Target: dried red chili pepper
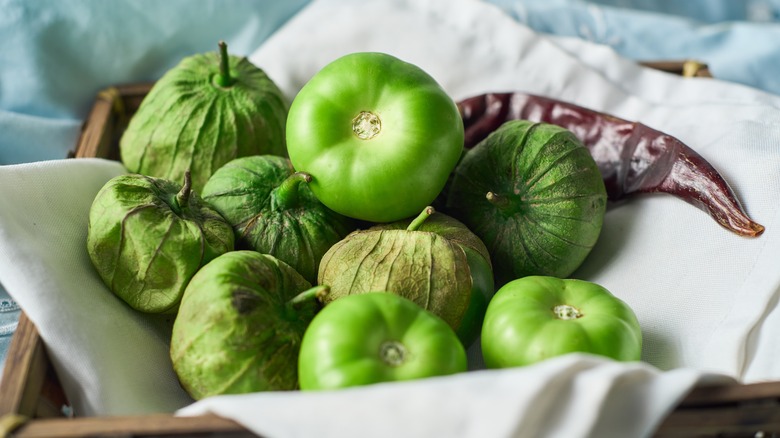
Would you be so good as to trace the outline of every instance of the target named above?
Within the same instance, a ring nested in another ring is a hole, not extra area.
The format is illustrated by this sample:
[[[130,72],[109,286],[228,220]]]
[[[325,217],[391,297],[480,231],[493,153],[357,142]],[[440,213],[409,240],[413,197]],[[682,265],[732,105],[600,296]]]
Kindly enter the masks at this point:
[[[458,102],[465,129],[465,148],[473,147],[507,120],[522,119],[553,124],[569,129],[584,143],[597,163],[606,186],[609,200],[616,201],[637,193],[663,192],[677,197],[702,209],[724,227],[740,235],[754,237],[763,233],[764,227],[748,217],[732,190],[715,168],[696,152],[676,138],[637,122],[632,122],[566,102],[537,95],[516,92],[512,93],[489,93],[468,98]]]

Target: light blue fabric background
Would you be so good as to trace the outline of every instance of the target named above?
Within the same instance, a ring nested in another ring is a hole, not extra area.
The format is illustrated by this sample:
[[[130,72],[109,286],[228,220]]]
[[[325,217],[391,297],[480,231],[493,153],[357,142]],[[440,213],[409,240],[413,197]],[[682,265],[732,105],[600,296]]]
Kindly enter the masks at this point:
[[[0,165],[64,158],[74,145],[97,91],[110,85],[156,79],[187,55],[214,50],[219,39],[227,41],[232,54],[249,55],[274,31],[307,4],[309,0],[0,0]],[[540,32],[582,38],[611,46],[625,57],[641,60],[666,59],[696,59],[708,63],[714,76],[780,94],[780,0],[543,0],[490,0],[517,20]],[[4,359],[19,313],[15,304],[0,285],[0,359]]]
[[[669,59],[675,60],[694,59],[707,63],[713,75],[717,78],[744,84],[780,95],[780,45],[780,0],[654,0],[603,0],[593,1],[571,0],[491,0],[514,18],[539,32],[580,38],[610,46],[627,58],[638,60]]]

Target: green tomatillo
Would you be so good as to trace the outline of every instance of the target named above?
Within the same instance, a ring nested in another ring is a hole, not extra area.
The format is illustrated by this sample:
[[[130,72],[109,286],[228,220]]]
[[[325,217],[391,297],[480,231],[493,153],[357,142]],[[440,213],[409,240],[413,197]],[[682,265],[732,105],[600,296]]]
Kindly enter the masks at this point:
[[[218,256],[234,249],[234,233],[227,221],[191,188],[190,174],[186,172],[183,185],[164,179],[134,174],[120,175],[108,181],[97,194],[90,208],[87,238],[87,248],[91,261],[102,279],[111,291],[134,309],[149,313],[175,312],[185,288],[192,277],[202,266]]]
[[[411,300],[425,309],[440,317],[454,329],[467,348],[478,336],[486,307],[494,291],[493,275],[489,255],[483,243],[460,222],[442,213],[436,213],[432,207],[427,207],[415,218],[377,225],[367,230],[355,231],[329,249],[321,261],[318,283],[331,286],[331,292],[325,299],[326,304],[345,296],[379,290],[392,292]]]
[[[286,128],[288,152],[295,169],[312,175],[311,187],[316,196],[331,209],[346,216],[373,222],[390,222],[413,216],[436,198],[460,158],[463,148],[464,130],[462,120],[454,102],[436,81],[419,67],[387,54],[370,52],[350,54],[337,59],[324,67],[309,80],[294,98],[289,111]]]
[[[311,283],[316,283],[320,259],[333,244],[342,239],[356,227],[351,220],[329,209],[316,199],[307,185],[311,178],[308,174],[294,171],[288,159],[270,155],[253,156],[237,158],[216,171],[207,182],[202,193],[203,198],[222,214],[233,227],[235,232],[237,249],[249,249],[272,255],[290,265]]]
[[[254,65],[245,57],[229,56],[225,44],[220,42],[220,51],[193,55],[185,58],[156,82],[131,119],[120,141],[120,153],[123,164],[132,172],[180,181],[185,171],[191,171],[194,189],[200,192],[208,179],[218,168],[237,157],[261,154],[286,155],[284,131],[288,106],[279,89],[263,70]]]
[[[290,266],[271,256],[253,251],[240,250],[224,254],[203,267],[194,277],[186,289],[179,312],[174,322],[170,350],[173,367],[184,389],[195,399],[215,395],[277,390],[293,390],[298,388],[297,362],[301,339],[311,320],[319,310],[321,296],[327,293],[327,286],[313,287]]]
[[[301,346],[298,365],[301,390],[335,389],[391,381],[400,381],[447,375],[467,371],[466,351],[451,328],[439,318],[406,299],[392,293],[373,292],[343,298],[326,305],[313,320],[305,332]]]
[[[481,346],[485,365],[490,368],[502,368],[528,365],[555,356],[576,352],[582,352],[605,356],[620,361],[637,361],[641,359],[642,337],[640,325],[632,309],[624,302],[600,285],[582,280],[566,279],[544,276],[529,276],[509,282],[498,290],[489,304],[482,329]]]
[[[492,257],[497,286],[528,275],[546,275],[565,278],[578,268],[597,242],[603,223],[607,202],[606,189],[597,165],[587,149],[570,131],[555,125],[518,120],[505,123],[476,146],[467,152],[453,174],[446,198],[446,212],[460,220],[483,240]]]

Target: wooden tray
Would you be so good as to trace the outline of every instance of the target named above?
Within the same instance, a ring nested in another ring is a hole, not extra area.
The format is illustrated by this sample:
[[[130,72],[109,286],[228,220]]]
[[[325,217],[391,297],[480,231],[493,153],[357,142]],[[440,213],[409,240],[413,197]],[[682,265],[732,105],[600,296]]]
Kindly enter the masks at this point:
[[[0,433],[4,436],[33,437],[127,436],[138,437],[187,436],[223,436],[236,437],[255,436],[236,422],[213,415],[193,417],[176,417],[166,413],[138,416],[102,417],[73,417],[66,414],[68,402],[47,355],[45,346],[32,322],[22,313],[18,326],[10,345],[0,386]],[[654,434],[658,437],[767,437],[780,432],[780,381],[745,385],[726,385],[696,388],[664,419]],[[69,156],[77,158],[92,157],[118,159],[118,141],[130,118],[153,84],[132,84],[108,88],[100,92],[86,121],[75,149]],[[705,64],[689,62],[658,62],[645,64],[655,68],[687,76],[710,76]]]

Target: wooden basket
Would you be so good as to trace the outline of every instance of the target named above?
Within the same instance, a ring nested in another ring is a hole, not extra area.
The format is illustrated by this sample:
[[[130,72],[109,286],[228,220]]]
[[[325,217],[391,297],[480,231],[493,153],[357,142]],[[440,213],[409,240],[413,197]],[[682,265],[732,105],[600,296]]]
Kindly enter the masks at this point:
[[[45,346],[32,322],[22,313],[8,352],[0,387],[0,433],[10,436],[27,437],[127,436],[140,437],[171,436],[228,436],[232,437],[255,436],[236,422],[213,415],[204,415],[196,417],[177,417],[166,413],[138,416],[104,417],[71,417],[64,412],[68,402],[47,355]],[[696,388],[666,417],[655,433],[656,437],[767,437],[780,432],[780,381],[745,385],[738,384]],[[118,160],[118,141],[129,119],[150,89],[152,84],[134,84],[109,88],[100,92],[86,121],[75,149],[68,157],[100,157]],[[661,70],[689,76],[710,76],[705,64],[691,62],[656,62],[645,64]]]

